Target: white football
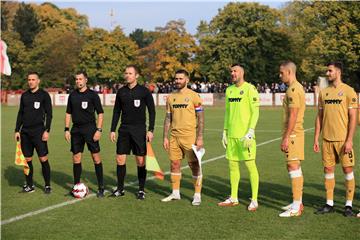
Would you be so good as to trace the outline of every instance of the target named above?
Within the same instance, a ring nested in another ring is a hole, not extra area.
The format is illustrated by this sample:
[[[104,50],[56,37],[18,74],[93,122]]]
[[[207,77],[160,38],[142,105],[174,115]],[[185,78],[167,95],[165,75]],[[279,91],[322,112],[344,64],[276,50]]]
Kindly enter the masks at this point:
[[[72,190],[73,196],[76,198],[84,198],[89,192],[89,190],[87,186],[83,183],[79,183],[75,185],[74,186]]]

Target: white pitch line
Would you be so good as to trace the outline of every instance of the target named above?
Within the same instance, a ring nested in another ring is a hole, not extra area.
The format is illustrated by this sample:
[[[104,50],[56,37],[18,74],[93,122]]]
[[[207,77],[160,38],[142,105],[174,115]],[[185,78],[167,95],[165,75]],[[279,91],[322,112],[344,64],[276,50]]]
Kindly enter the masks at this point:
[[[64,202],[57,204],[44,208],[24,214],[13,217],[3,221],[1,221],[1,225],[5,225],[14,222],[21,220],[25,218],[37,215],[46,212],[59,208],[69,205],[75,204],[76,203],[93,197],[97,195],[94,193],[90,194],[85,198],[81,199],[75,199]],[[258,147],[277,141],[283,139],[280,137],[278,138],[273,139],[257,144],[257,148]],[[225,155],[222,155],[203,161],[202,164],[212,162],[225,157]],[[125,184],[125,186],[129,186],[133,185],[137,183],[137,181],[134,181],[127,184]],[[148,178],[147,179],[147,180],[151,180],[156,178],[153,176]],[[189,166],[184,166],[180,169],[185,169],[189,168]],[[310,131],[308,130],[312,130],[315,128],[310,128],[305,130],[305,132]],[[167,175],[170,174],[170,171],[168,171],[163,174]]]

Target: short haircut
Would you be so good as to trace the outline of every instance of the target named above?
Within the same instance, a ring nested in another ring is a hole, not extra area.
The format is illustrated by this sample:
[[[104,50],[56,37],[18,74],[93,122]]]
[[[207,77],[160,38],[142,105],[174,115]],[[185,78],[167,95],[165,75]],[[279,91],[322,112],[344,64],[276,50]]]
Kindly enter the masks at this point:
[[[76,75],[81,75],[82,74],[87,80],[88,76],[85,70],[80,70],[76,72]]]
[[[327,67],[332,66],[333,66],[338,69],[342,72],[343,70],[343,66],[342,62],[338,61],[335,61],[327,63],[326,67],[327,65]]]
[[[295,63],[289,60],[286,60],[288,61],[284,61],[283,64],[282,62],[280,66],[286,67],[291,69],[295,74],[296,72],[296,70],[297,68]]]
[[[231,65],[231,69],[232,68],[237,66],[242,68],[245,69],[243,64],[239,63],[235,63]]]
[[[138,69],[137,65],[133,64],[130,64],[126,66],[125,69],[132,68],[134,69],[136,74],[140,74],[139,67]]]
[[[36,75],[39,79],[39,73],[35,71],[30,71],[29,73],[28,71],[27,77],[30,75]]]
[[[185,70],[184,69],[180,69],[176,71],[175,74],[183,74],[187,77],[189,77],[189,73]]]

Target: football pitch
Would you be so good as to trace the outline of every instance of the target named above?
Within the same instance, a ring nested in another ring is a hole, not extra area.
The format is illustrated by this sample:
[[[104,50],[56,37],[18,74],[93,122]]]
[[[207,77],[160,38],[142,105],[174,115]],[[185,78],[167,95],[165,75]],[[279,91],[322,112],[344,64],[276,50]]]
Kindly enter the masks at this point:
[[[53,191],[49,196],[43,193],[43,181],[40,164],[36,156],[34,163],[34,180],[36,192],[29,194],[19,193],[24,181],[22,168],[14,165],[15,146],[14,135],[17,107],[2,106],[1,122],[1,238],[6,240],[15,239],[47,239],[51,240],[62,239],[360,239],[360,219],[343,217],[342,213],[345,200],[344,176],[339,165],[336,169],[335,213],[321,216],[312,213],[325,202],[321,155],[312,151],[314,121],[316,112],[313,108],[307,108],[305,116],[305,160],[302,165],[304,176],[304,190],[303,201],[306,209],[301,217],[286,219],[278,217],[282,207],[291,202],[291,194],[290,181],[286,170],[284,157],[280,149],[282,108],[261,108],[259,121],[256,129],[257,145],[257,164],[260,176],[259,199],[259,209],[255,212],[248,212],[246,208],[249,202],[250,192],[250,183],[245,165],[241,164],[241,181],[239,187],[239,206],[228,208],[221,208],[216,205],[230,194],[228,166],[221,140],[223,125],[224,109],[219,107],[205,108],[205,143],[206,153],[204,157],[202,202],[201,206],[192,206],[193,187],[191,173],[184,160],[183,176],[181,184],[182,200],[164,203],[159,200],[170,194],[169,161],[162,147],[162,127],[165,109],[157,107],[155,135],[153,146],[158,161],[163,171],[167,173],[164,181],[154,179],[152,173],[148,172],[148,181],[146,185],[146,198],[143,202],[136,199],[137,185],[137,177],[135,159],[130,155],[127,161],[126,193],[124,197],[110,198],[106,192],[106,198],[98,199],[92,194],[79,202],[66,194],[71,190],[73,179],[70,146],[64,139],[64,125],[65,107],[55,107],[49,142],[49,158],[52,172],[51,181]],[[106,189],[110,191],[116,184],[115,151],[116,145],[110,142],[108,134],[111,122],[112,108],[105,106],[104,132],[100,143]],[[86,148],[82,163],[83,163],[82,181],[89,187],[91,194],[97,190],[97,183],[93,164]],[[360,170],[356,165],[355,174],[357,185],[353,207],[357,213],[360,206]],[[359,164],[360,150],[360,132],[358,128],[354,141],[355,155]]]

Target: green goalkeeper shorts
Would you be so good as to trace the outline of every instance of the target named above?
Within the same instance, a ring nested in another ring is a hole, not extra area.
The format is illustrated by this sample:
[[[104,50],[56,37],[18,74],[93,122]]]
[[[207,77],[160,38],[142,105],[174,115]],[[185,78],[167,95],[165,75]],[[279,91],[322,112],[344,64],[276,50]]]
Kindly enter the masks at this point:
[[[256,158],[256,142],[254,139],[252,145],[250,148],[245,148],[243,145],[243,141],[242,141],[238,138],[228,138],[227,140],[226,157],[228,160],[239,161],[248,160],[252,160]]]

